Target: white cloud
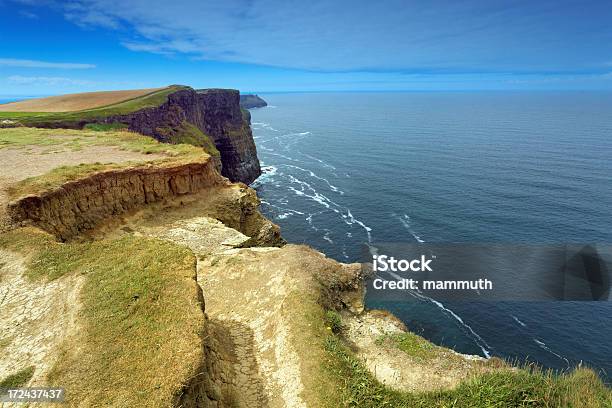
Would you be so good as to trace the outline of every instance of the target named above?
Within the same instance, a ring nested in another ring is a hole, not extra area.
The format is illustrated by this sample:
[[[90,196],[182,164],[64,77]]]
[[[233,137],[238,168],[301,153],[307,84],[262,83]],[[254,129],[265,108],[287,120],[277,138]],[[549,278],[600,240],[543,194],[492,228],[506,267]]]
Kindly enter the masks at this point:
[[[39,17],[37,14],[24,10],[22,10],[18,13],[22,16],[29,19],[39,19]]]
[[[73,0],[65,10],[67,18],[81,25],[91,24],[106,27],[133,28],[133,38],[125,38],[126,31],[122,30],[125,46],[132,50],[163,54],[186,53],[195,58],[313,70],[335,71],[350,70],[386,70],[468,68],[480,65],[493,68],[526,67],[523,56],[533,52],[525,49],[524,37],[548,42],[553,23],[541,15],[555,12],[534,6],[533,13],[521,13],[513,6],[491,6],[477,0],[445,3],[398,0],[382,0],[375,2],[344,0],[311,0],[307,2],[284,0],[226,0],[222,2],[193,0]],[[555,66],[557,55],[553,52],[540,52],[528,62],[535,70]],[[565,39],[555,37],[554,42]]]
[[[589,71],[595,66],[601,66],[601,55],[609,55],[609,46],[601,38],[610,36],[609,23],[612,11],[603,1],[584,10],[584,18],[568,20],[575,15],[570,7],[557,7],[555,1],[529,2],[503,2],[435,0],[430,1],[402,0],[357,1],[353,0],[222,0],[71,0],[66,2],[54,2],[69,20],[80,26],[100,27],[117,30],[125,47],[134,51],[169,55],[181,53],[196,59],[245,63],[317,71],[391,71],[432,73],[493,72],[568,72]]]
[[[111,14],[94,8],[87,7],[86,5],[75,2],[68,3],[64,6],[65,16],[67,19],[80,26],[97,26],[111,29],[115,29],[119,27],[118,19]]]
[[[64,77],[53,77],[39,76],[33,77],[14,75],[7,78],[9,82],[20,85],[46,85],[55,86],[59,85],[80,86],[88,86],[96,84],[93,81],[77,79],[68,78]]]
[[[29,68],[41,68],[64,69],[91,69],[97,66],[92,64],[74,63],[52,62],[32,60],[20,59],[4,58],[0,58],[0,66],[10,67]]]

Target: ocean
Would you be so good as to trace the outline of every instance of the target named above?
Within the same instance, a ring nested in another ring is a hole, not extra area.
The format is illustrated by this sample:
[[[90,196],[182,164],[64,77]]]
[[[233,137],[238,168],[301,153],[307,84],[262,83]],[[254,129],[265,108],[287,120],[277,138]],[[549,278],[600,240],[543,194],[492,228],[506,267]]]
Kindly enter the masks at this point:
[[[490,92],[422,93],[309,93],[260,94],[271,106],[251,111],[254,137],[265,173],[253,184],[262,201],[262,212],[282,227],[282,235],[290,242],[307,244],[342,262],[358,262],[364,243],[388,242],[459,243],[612,243],[612,92]],[[612,377],[612,305],[608,302],[468,302],[442,303],[426,299],[407,304],[378,302],[366,306],[391,310],[412,330],[430,340],[463,353],[502,357],[516,362],[534,362],[547,368],[563,370],[582,364],[595,368],[608,383]]]
[[[27,99],[29,98],[17,97],[10,98],[6,97],[0,97],[0,104],[2,104],[19,101],[20,100]]]

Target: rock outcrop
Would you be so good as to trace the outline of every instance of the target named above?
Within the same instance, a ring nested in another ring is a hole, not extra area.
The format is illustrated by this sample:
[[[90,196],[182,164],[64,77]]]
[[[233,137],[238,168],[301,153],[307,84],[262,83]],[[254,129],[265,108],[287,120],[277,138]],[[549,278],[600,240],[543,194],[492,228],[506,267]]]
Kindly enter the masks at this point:
[[[257,95],[255,94],[247,94],[245,95],[240,95],[240,106],[244,109],[259,108],[267,106],[267,102]]]
[[[227,183],[225,179],[219,175],[213,160],[209,160],[203,163],[193,163],[166,168],[153,166],[132,168],[98,173],[85,178],[63,184],[61,187],[35,195],[29,195],[11,203],[8,207],[8,213],[15,224],[24,223],[31,223],[63,240],[72,238],[84,231],[95,227],[110,216],[117,216],[139,207],[175,197],[198,192],[210,187]]]

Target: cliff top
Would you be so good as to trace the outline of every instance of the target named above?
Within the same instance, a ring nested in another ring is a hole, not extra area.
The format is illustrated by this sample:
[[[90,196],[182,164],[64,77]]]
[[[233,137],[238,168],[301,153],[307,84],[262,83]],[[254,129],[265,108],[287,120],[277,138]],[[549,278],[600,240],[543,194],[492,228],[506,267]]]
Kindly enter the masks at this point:
[[[60,95],[42,98],[38,98],[4,104],[0,104],[0,112],[62,112],[77,111],[102,107],[112,105],[129,100],[143,97],[167,88],[150,88],[147,89],[92,92]]]
[[[0,105],[0,120],[18,122],[23,124],[54,121],[72,121],[126,114],[150,107],[157,107],[166,102],[169,95],[177,91],[189,87],[174,85],[165,88],[153,89],[120,91],[85,93],[56,96],[45,98],[23,101]]]
[[[93,130],[43,129],[19,127],[15,128],[0,129],[0,159],[2,174],[0,178],[0,205],[6,205],[6,199],[15,199],[21,196],[55,188],[69,181],[89,176],[98,172],[154,165],[159,166],[170,166],[194,162],[205,162],[210,157],[203,150],[187,144],[174,145],[161,143],[151,138],[122,130]]]

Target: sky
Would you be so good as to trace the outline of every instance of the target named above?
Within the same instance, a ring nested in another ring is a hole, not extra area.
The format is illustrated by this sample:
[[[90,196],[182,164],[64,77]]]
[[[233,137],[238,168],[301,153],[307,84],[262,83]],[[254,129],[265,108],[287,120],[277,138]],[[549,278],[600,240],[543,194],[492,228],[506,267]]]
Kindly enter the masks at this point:
[[[86,91],[157,87],[172,84],[185,84],[197,88],[218,87],[239,89],[244,92],[344,91],[556,90],[612,90],[612,1],[557,1],[387,0],[370,1],[320,0],[299,1],[289,0],[70,0],[0,0],[0,97],[50,95]]]

